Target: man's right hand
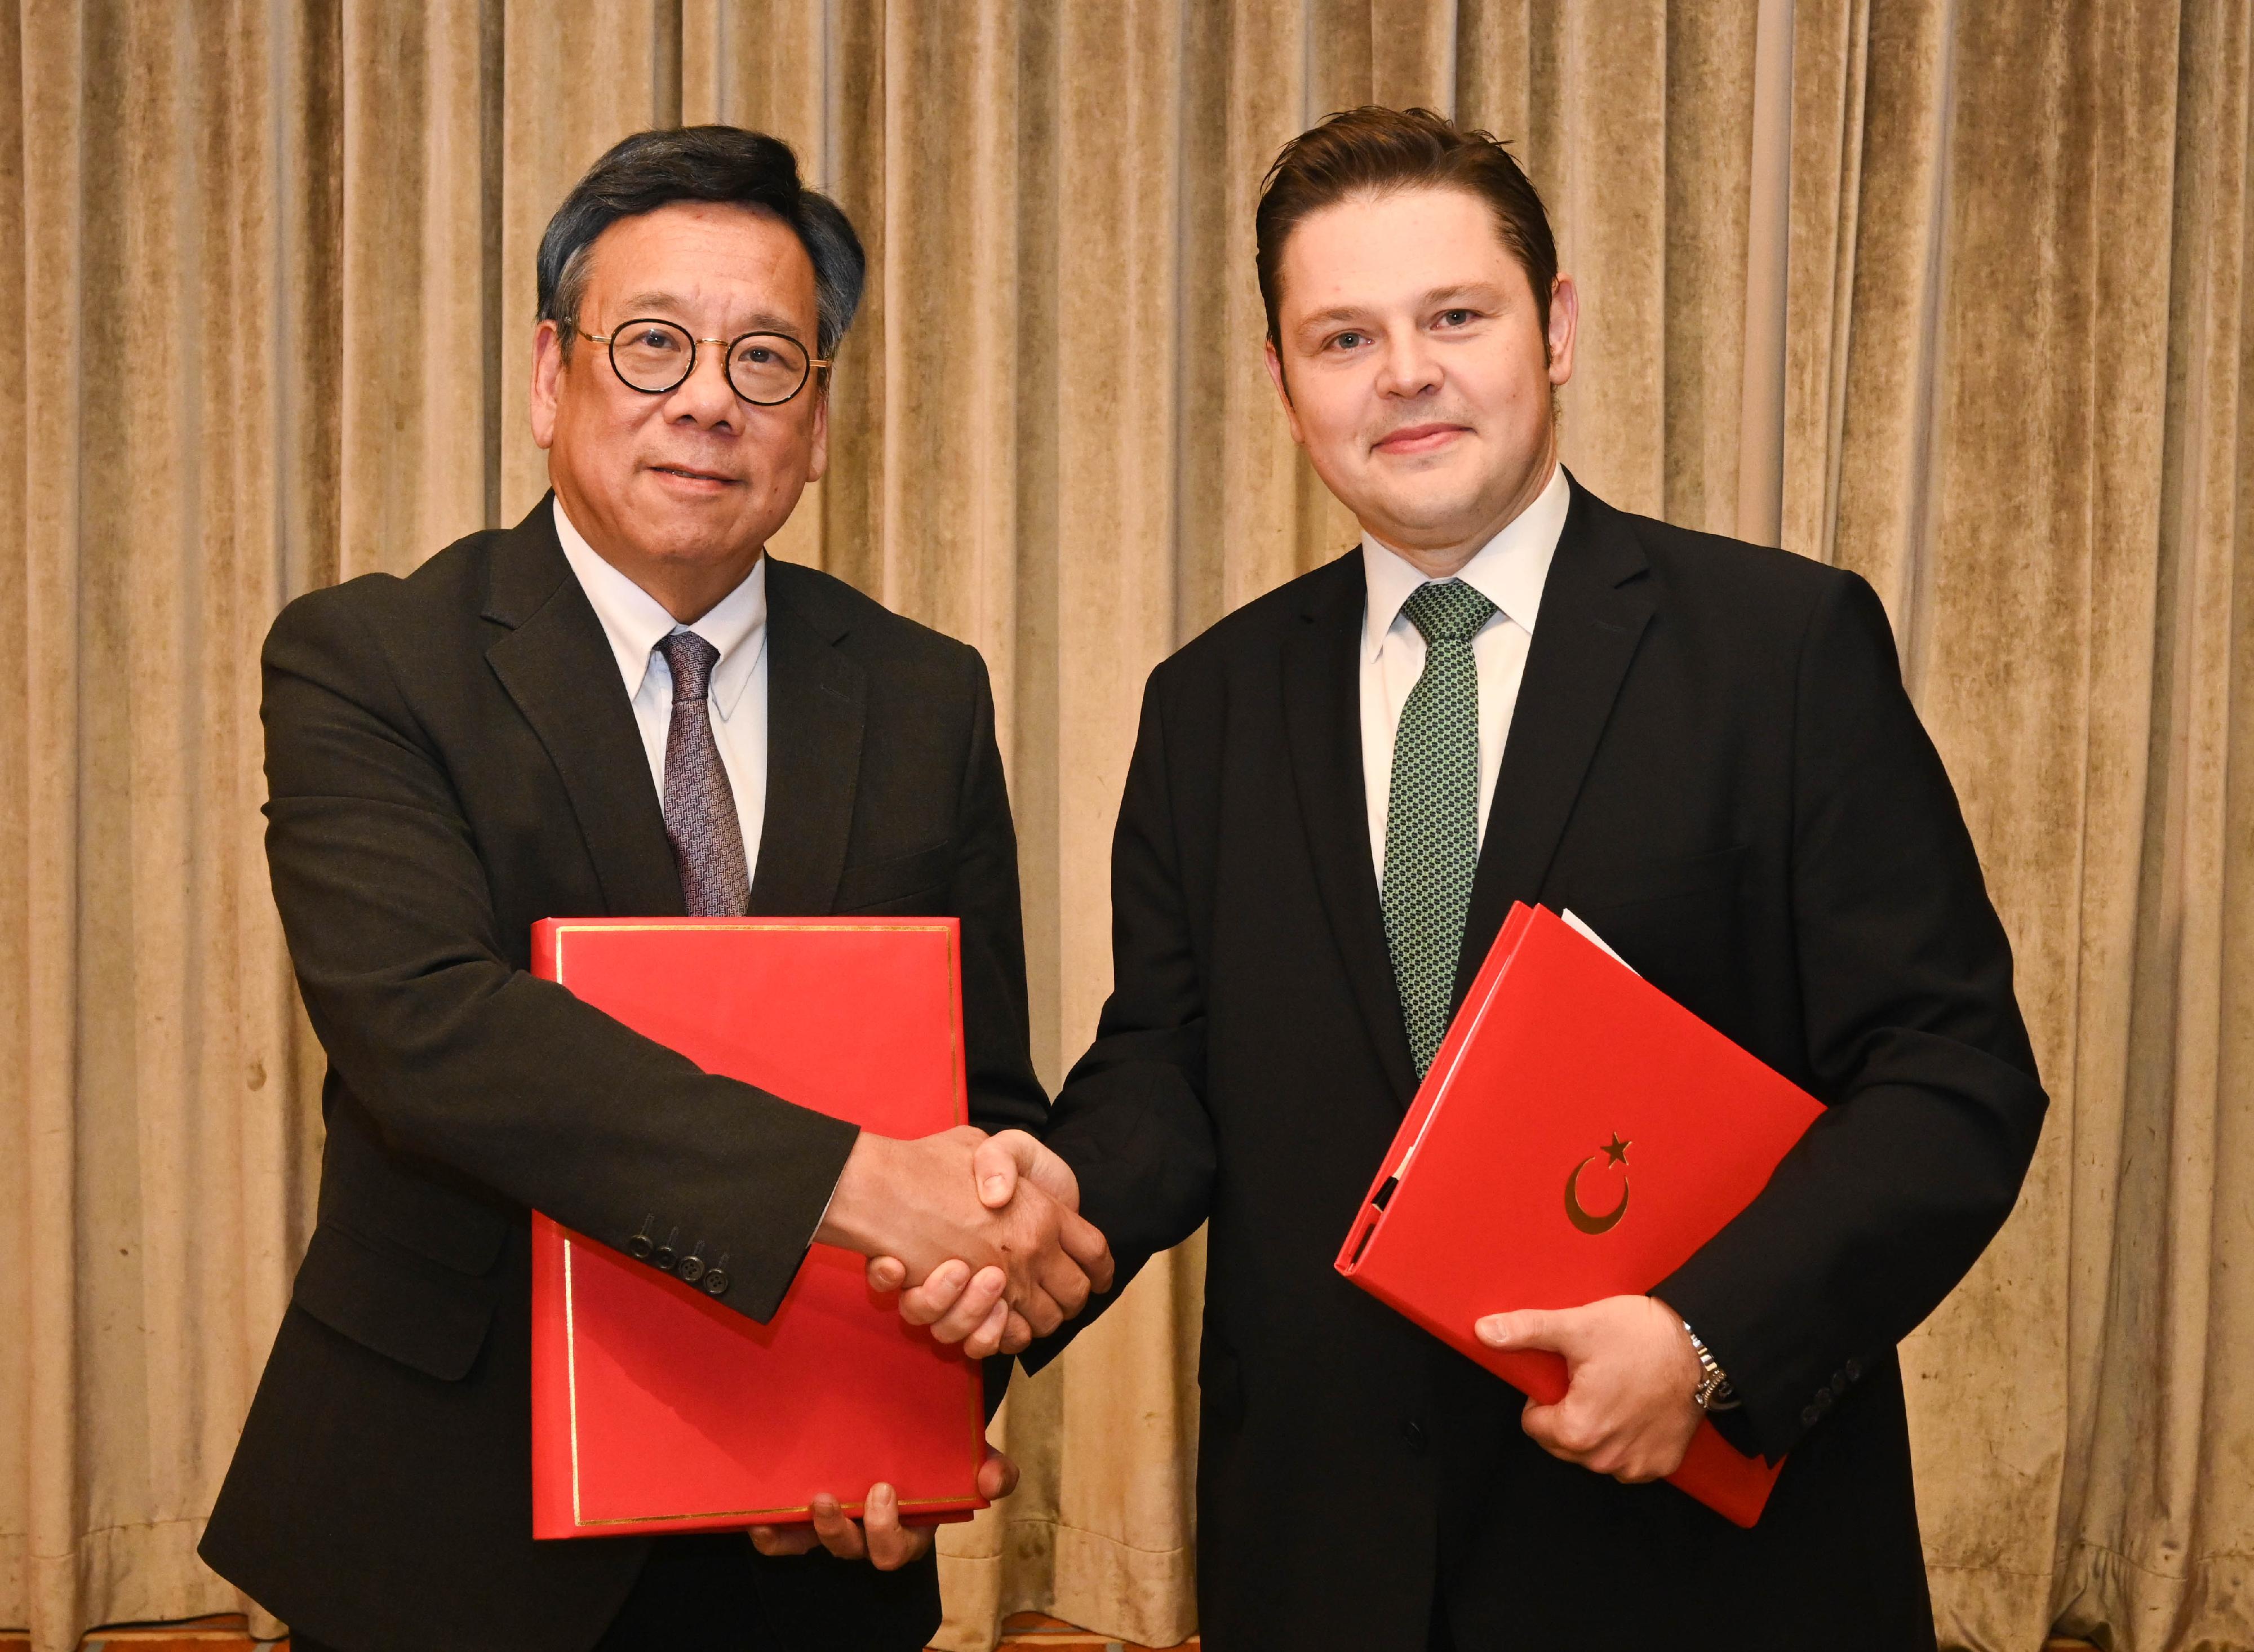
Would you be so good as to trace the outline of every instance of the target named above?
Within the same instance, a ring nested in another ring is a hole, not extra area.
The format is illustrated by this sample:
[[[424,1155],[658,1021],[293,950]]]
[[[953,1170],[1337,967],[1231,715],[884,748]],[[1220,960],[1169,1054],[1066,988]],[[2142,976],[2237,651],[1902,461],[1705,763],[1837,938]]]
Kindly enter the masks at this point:
[[[910,1286],[906,1264],[892,1256],[877,1256],[868,1262],[868,1282],[873,1290],[901,1292],[900,1312],[907,1323],[929,1328],[935,1341],[960,1345],[971,1358],[1018,1352],[1030,1344],[1038,1331],[1003,1298],[1006,1278],[998,1266],[977,1267],[951,1257]],[[1064,1160],[1025,1130],[1006,1130],[976,1145],[972,1161],[980,1201],[990,1208],[1003,1209],[1016,1197],[1020,1184],[1028,1184],[1075,1214],[1080,1201],[1077,1179]],[[1066,1249],[1098,1293],[1110,1288],[1115,1267],[1102,1233],[1083,1222],[1060,1235]]]
[[[1110,1254],[1101,1235],[1032,1176],[1018,1179],[1012,1163],[1009,1192],[992,1198],[997,1157],[976,1128],[964,1126],[931,1137],[908,1141],[863,1132],[849,1157],[816,1239],[897,1264],[900,1284],[921,1284],[952,1262],[964,1282],[982,1277],[995,1289],[980,1319],[1016,1317],[1033,1334],[1046,1334],[1082,1307],[1091,1291],[1109,1285]]]

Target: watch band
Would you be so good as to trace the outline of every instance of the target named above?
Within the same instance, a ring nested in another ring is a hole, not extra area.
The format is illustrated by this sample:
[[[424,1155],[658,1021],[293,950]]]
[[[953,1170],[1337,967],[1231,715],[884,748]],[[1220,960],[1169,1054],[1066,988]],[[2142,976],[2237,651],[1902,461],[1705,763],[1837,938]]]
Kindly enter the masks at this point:
[[[1710,1350],[1688,1322],[1684,1320],[1684,1328],[1701,1367],[1702,1379],[1692,1395],[1695,1403],[1703,1412],[1726,1411],[1738,1407],[1740,1402],[1734,1393],[1726,1374]]]

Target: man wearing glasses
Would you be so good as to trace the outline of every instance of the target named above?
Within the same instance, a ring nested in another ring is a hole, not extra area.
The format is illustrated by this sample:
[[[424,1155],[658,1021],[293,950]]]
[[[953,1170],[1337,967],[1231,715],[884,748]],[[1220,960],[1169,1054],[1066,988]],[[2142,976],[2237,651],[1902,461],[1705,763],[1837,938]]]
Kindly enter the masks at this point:
[[[1015,845],[985,671],[976,652],[894,615],[830,577],[762,554],[827,459],[828,372],[863,286],[863,251],[841,211],[802,185],[788,146],[759,134],[715,127],[635,135],[602,157],[558,210],[541,244],[531,421],[555,489],[519,525],[461,540],[403,580],[376,575],[304,597],[278,618],[263,654],[270,869],[307,1009],[329,1056],[320,1218],[201,1553],[293,1628],[299,1648],[556,1652],[661,1646],[922,1648],[940,1621],[928,1531],[903,1528],[890,1488],[869,1489],[865,1528],[822,1500],[812,1530],[536,1544],[529,1534],[528,1210],[679,1271],[721,1305],[766,1320],[815,1239],[968,1278],[977,1264],[978,1348],[1023,1347],[1110,1282],[1110,1259],[1067,1178],[989,1211],[973,1192],[974,1128],[914,1142],[880,1138],[695,1067],[526,973],[532,923],[555,914],[937,914],[959,917],[970,1113],[984,1130],[1043,1127],[1047,1104],[1030,1063]],[[993,1456],[981,1490],[1004,1494],[1015,1471]]]

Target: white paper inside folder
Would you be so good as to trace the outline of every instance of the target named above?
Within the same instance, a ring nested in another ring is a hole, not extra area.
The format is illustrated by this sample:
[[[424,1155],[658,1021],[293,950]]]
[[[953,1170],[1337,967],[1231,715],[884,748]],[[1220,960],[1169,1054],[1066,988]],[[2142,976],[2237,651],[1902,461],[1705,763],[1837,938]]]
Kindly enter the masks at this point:
[[[1566,925],[1624,967],[1633,970],[1587,923],[1570,909],[1561,909],[1560,916]]]

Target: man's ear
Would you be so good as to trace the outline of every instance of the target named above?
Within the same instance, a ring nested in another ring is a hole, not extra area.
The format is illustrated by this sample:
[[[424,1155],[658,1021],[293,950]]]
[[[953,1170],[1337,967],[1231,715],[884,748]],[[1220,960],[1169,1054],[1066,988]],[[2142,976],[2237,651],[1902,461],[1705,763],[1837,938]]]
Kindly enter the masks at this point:
[[[1275,344],[1271,340],[1264,345],[1264,357],[1269,374],[1278,396],[1294,442],[1302,446],[1306,444],[1295,407],[1290,393],[1284,367]]]
[[[529,401],[531,431],[536,444],[544,451],[550,447],[556,425],[560,375],[564,369],[562,354],[560,329],[554,320],[542,320],[536,330]]]
[[[1548,376],[1552,386],[1560,387],[1568,382],[1572,374],[1578,322],[1578,290],[1571,276],[1561,274],[1554,278],[1551,290],[1547,340],[1549,357]]]
[[[810,453],[808,480],[809,483],[819,481],[826,472],[828,452],[830,387],[826,377],[816,391],[815,403],[811,414]]]

